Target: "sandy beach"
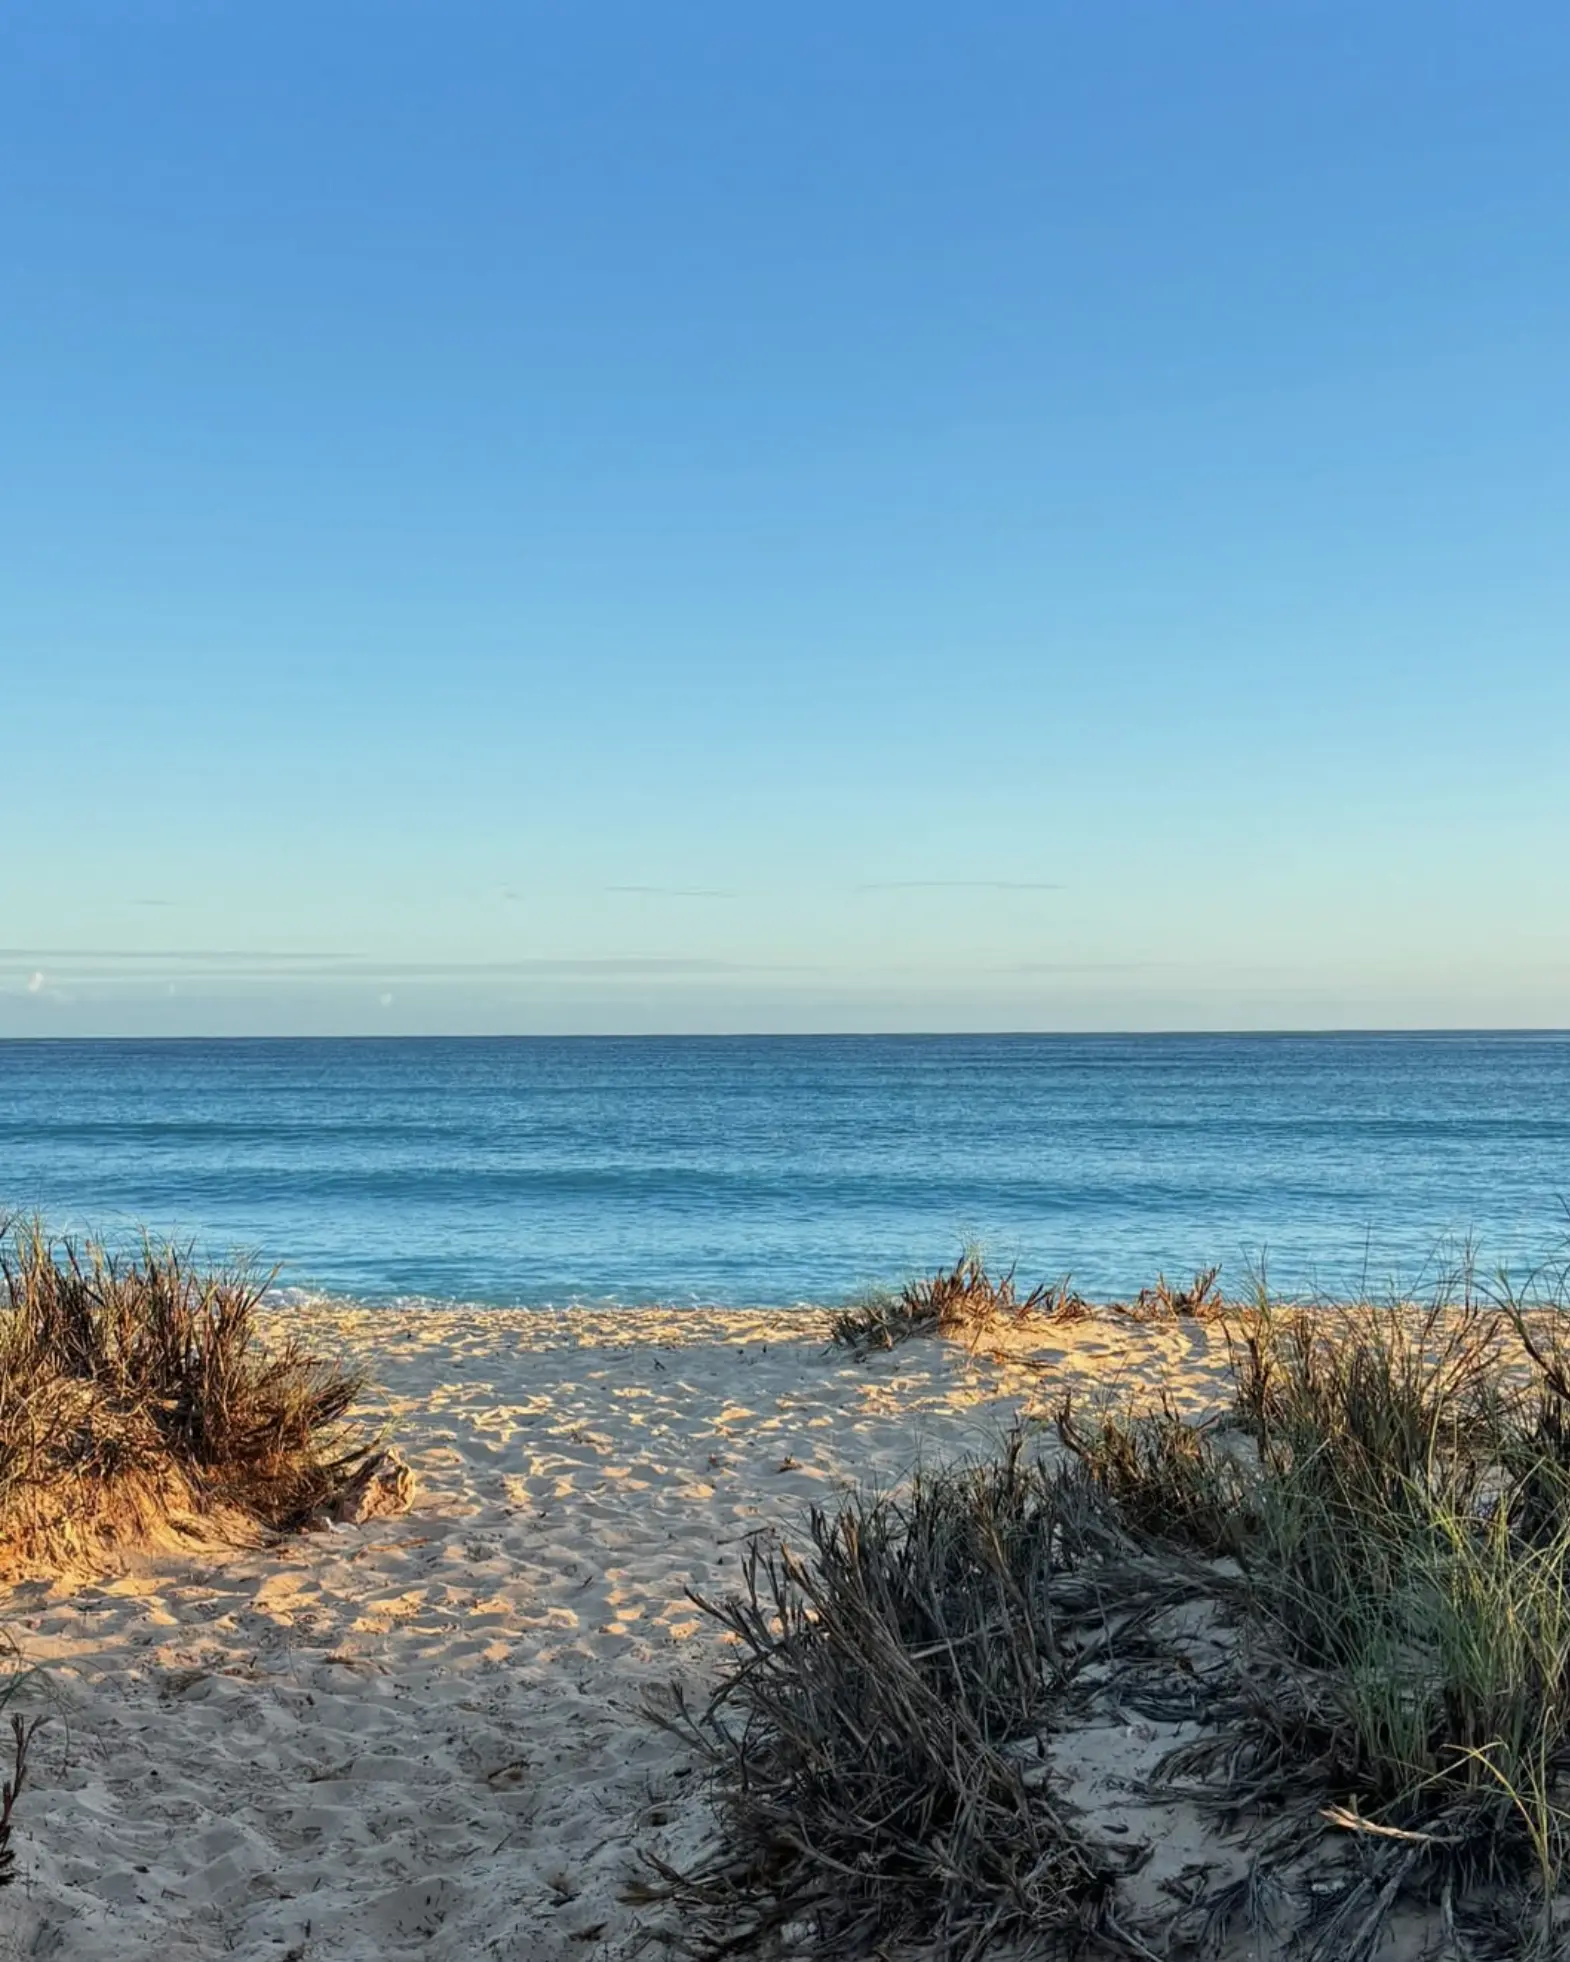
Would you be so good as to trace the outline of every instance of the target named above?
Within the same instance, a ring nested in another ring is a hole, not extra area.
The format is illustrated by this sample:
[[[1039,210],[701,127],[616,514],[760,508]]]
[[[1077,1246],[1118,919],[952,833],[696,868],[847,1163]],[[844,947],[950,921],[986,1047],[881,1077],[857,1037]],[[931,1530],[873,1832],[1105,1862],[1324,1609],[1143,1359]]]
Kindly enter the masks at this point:
[[[914,1467],[983,1450],[1020,1414],[1046,1413],[1063,1394],[1161,1388],[1196,1413],[1217,1401],[1226,1371],[1224,1338],[1203,1328],[1090,1319],[1006,1354],[931,1339],[858,1362],[826,1346],[826,1318],[807,1311],[446,1312],[291,1308],[318,1348],[359,1362],[376,1385],[367,1403],[419,1479],[411,1512],[250,1550],[139,1555],[114,1574],[19,1583],[0,1610],[28,1659],[46,1668],[55,1716],[40,1736],[18,1835],[19,1882],[0,1898],[0,1952],[68,1958],[372,1959],[393,1956],[610,1959],[639,1953],[659,1917],[620,1898],[643,1850],[680,1859],[704,1842],[708,1815],[684,1750],[642,1715],[642,1698],[677,1674],[701,1689],[719,1638],[684,1590],[723,1591],[750,1533],[797,1534],[810,1505],[852,1482],[889,1486]],[[1093,1813],[1119,1807],[1119,1781],[1149,1742],[1134,1725],[1076,1746],[1075,1797]],[[1169,1830],[1149,1884],[1194,1850]]]

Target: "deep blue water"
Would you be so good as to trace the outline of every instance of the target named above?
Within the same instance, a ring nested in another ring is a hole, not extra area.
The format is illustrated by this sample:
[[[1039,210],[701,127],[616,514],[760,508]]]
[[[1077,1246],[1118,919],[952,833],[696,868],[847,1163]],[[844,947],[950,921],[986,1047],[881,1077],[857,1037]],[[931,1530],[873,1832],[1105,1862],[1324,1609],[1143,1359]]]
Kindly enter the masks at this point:
[[[1563,1239],[1570,1182],[1570,1035],[1494,1035],[385,1040],[0,1043],[0,1201],[118,1236],[139,1225],[219,1255],[241,1248],[284,1264],[284,1282],[379,1301],[415,1296],[499,1303],[666,1300],[747,1303],[825,1301],[938,1264],[971,1238],[1030,1278],[1071,1273],[1084,1292],[1103,1298],[1217,1260],[1235,1288],[1263,1253],[1274,1285],[1301,1291],[1421,1277],[1445,1245],[1475,1233],[1486,1261],[1530,1262]]]

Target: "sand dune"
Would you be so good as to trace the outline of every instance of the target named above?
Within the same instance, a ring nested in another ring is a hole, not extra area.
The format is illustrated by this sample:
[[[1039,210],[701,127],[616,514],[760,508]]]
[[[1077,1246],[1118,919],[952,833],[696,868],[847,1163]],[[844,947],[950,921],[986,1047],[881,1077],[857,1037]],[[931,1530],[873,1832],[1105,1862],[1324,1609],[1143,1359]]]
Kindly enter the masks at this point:
[[[619,1896],[641,1848],[679,1855],[702,1841],[706,1814],[681,1749],[639,1714],[644,1691],[678,1672],[701,1684],[716,1640],[684,1589],[723,1590],[747,1535],[763,1527],[795,1533],[809,1504],[848,1482],[892,1483],[921,1459],[948,1459],[985,1446],[1022,1410],[1047,1410],[1062,1393],[1137,1383],[1199,1409],[1215,1400],[1225,1366],[1221,1341],[1202,1330],[1096,1321],[1065,1327],[1012,1360],[929,1340],[858,1363],[825,1348],[826,1319],[812,1313],[400,1311],[292,1310],[318,1345],[362,1360],[420,1486],[413,1512],[252,1552],[145,1556],[113,1577],[20,1585],[0,1612],[31,1659],[48,1666],[59,1714],[41,1736],[18,1841],[21,1882],[0,1898],[0,1936],[16,1954],[97,1959],[473,1957],[604,1959],[635,1954],[648,1923]],[[1107,1737],[1103,1756],[1111,1779],[1128,1740]]]

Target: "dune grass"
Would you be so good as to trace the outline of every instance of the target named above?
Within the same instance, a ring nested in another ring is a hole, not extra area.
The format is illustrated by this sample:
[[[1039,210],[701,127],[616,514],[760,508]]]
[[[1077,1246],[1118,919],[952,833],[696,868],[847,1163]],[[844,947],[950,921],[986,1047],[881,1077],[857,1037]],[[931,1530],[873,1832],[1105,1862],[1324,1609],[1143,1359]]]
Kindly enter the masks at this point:
[[[974,1341],[1001,1327],[1019,1327],[1038,1322],[1078,1320],[1091,1311],[1067,1281],[1041,1284],[1022,1296],[1017,1292],[1013,1267],[994,1279],[979,1252],[966,1249],[951,1268],[905,1284],[898,1291],[877,1290],[837,1311],[830,1322],[831,1341],[860,1355],[890,1349],[920,1334],[955,1335]]]
[[[35,1735],[46,1720],[42,1714],[24,1715],[13,1707],[28,1691],[39,1689],[42,1679],[40,1670],[27,1665],[9,1636],[0,1635],[0,1712],[6,1713],[10,1747],[10,1768],[0,1778],[0,1887],[8,1886],[17,1878],[16,1855],[12,1842],[17,1801],[27,1781],[29,1755]]]
[[[1570,1360],[1563,1288],[1485,1298],[1469,1287],[1422,1310],[1401,1305],[1230,1310],[1231,1406],[1196,1424],[1170,1408],[1059,1412],[1053,1451],[1033,1459],[1016,1436],[997,1462],[921,1477],[901,1495],[854,1495],[813,1519],[801,1554],[756,1544],[737,1595],[699,1604],[732,1639],[735,1657],[706,1709],[664,1713],[705,1757],[720,1825],[718,1850],[697,1870],[658,1875],[700,1954],[738,1953],[789,1927],[792,1954],[880,1956],[907,1942],[943,1958],[972,1958],[1009,1939],[1025,1954],[1297,1954],[1312,1962],[1371,1962],[1397,1922],[1421,1932],[1408,1952],[1467,1959],[1570,1957]],[[1044,1742],[1082,1720],[1092,1675],[1108,1709],[1154,1701],[1188,1726],[1156,1769],[1146,1798],[1200,1808],[1249,1849],[1245,1878],[1218,1871],[1162,1919],[1136,1924],[1123,1905],[1122,1869],[1138,1851],[1094,1845],[1056,1789]],[[923,1327],[964,1301],[975,1277],[961,1268],[912,1304]],[[1225,1634],[1220,1664],[1185,1647],[1196,1603]]]
[[[1000,1331],[1084,1320],[1096,1311],[1067,1279],[1042,1283],[1021,1294],[1013,1265],[994,1278],[978,1248],[965,1249],[952,1266],[903,1284],[899,1289],[873,1289],[835,1312],[830,1323],[831,1342],[861,1356],[889,1349],[920,1335],[952,1336],[975,1344]],[[1152,1287],[1141,1289],[1132,1302],[1108,1303],[1101,1312],[1144,1322],[1187,1320],[1204,1323],[1220,1320],[1229,1310],[1219,1285],[1219,1267],[1199,1270],[1187,1285],[1169,1283],[1163,1274]]]
[[[1159,1275],[1154,1286],[1140,1289],[1133,1303],[1119,1310],[1139,1320],[1154,1321],[1185,1319],[1206,1322],[1220,1318],[1228,1308],[1219,1284],[1220,1267],[1214,1265],[1197,1271],[1187,1286],[1169,1283],[1164,1273]]]
[[[1309,1955],[1353,1962],[1375,1954],[1391,1914],[1410,1899],[1440,1902],[1453,1953],[1490,1953],[1548,1956],[1565,1952],[1570,1820],[1570,1387],[1558,1299],[1530,1305],[1506,1294],[1494,1302],[1442,1301],[1425,1311],[1371,1306],[1256,1311],[1233,1342],[1235,1401],[1226,1426],[1182,1427],[1165,1418],[1108,1418],[1086,1431],[1067,1412],[1062,1434],[1092,1486],[1147,1543],[1230,1558],[1216,1590],[1242,1631],[1237,1671],[1217,1692],[1206,1733],[1173,1755],[1167,1773],[1226,1817],[1271,1821],[1261,1860],[1280,1875],[1306,1863],[1316,1873]],[[1355,1857],[1326,1842],[1327,1832],[1356,1840]]]
[[[98,1244],[52,1239],[36,1224],[21,1222],[0,1237],[0,1549],[12,1557],[64,1565],[104,1547],[204,1515],[243,1520],[272,1531],[294,1529],[322,1515],[371,1454],[375,1442],[346,1420],[362,1383],[352,1371],[310,1355],[291,1337],[270,1346],[263,1341],[257,1312],[269,1279],[240,1268],[203,1271],[181,1252],[147,1245],[135,1258],[117,1257]]]
[[[704,1710],[690,1709],[679,1690],[651,1715],[694,1747],[710,1770],[722,1837],[713,1860],[691,1872],[658,1865],[659,1892],[679,1905],[687,1944],[710,1958],[750,1949],[790,1931],[788,1950],[835,1958],[901,1952],[900,1943],[957,1962],[989,1955],[1000,1943],[1053,1941],[1074,1951],[1095,1930],[1114,1940],[1111,1900],[1123,1852],[1092,1844],[1056,1803],[1042,1752],[1076,1672],[1099,1638],[1098,1592],[1081,1577],[1101,1530],[1058,1475],[1028,1456],[1017,1434],[997,1461],[919,1477],[900,1495],[852,1495],[835,1511],[814,1510],[803,1557],[758,1540],[746,1555],[740,1592],[724,1600],[694,1599],[733,1639],[735,1660]]]

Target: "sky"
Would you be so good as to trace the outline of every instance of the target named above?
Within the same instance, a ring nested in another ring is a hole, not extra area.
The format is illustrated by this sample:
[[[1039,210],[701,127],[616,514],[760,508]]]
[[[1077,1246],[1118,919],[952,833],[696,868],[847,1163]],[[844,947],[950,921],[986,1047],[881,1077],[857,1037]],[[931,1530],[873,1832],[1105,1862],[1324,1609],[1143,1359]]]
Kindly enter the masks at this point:
[[[0,11],[0,1035],[1514,1026],[1570,1025],[1570,12],[1560,6],[1403,0],[731,5],[322,0],[53,0]]]

